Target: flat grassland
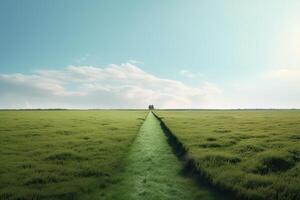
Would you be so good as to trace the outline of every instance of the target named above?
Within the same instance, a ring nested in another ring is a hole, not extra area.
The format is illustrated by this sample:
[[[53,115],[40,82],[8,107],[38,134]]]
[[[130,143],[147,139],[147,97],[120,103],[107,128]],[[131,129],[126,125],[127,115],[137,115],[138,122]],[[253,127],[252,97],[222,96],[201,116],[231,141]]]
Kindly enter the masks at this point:
[[[274,110],[260,111],[155,111],[158,115],[172,132],[186,148],[189,154],[196,163],[198,169],[207,179],[220,188],[234,192],[237,196],[247,199],[268,199],[293,200],[300,199],[300,111],[294,110],[282,110],[278,111]]]
[[[0,111],[0,199],[74,199],[79,197],[83,194],[89,193],[95,190],[101,190],[113,183],[113,175],[119,170],[122,163],[122,159],[128,150],[147,114],[147,111]]]

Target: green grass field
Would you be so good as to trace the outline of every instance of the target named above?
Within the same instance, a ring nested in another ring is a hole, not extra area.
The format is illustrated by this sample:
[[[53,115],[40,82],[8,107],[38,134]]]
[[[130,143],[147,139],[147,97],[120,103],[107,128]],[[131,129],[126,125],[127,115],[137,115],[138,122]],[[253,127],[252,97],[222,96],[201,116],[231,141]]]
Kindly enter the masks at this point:
[[[247,199],[263,199],[296,200],[300,198],[300,111],[293,110],[287,111],[281,111],[271,110],[269,111],[158,111],[156,112],[176,137],[182,142],[188,153],[196,162],[198,170],[217,187],[231,191],[240,197]]]
[[[0,111],[0,199],[81,199],[80,196],[95,191],[103,191],[112,184],[114,183],[114,176],[122,167],[122,160],[128,150],[147,114],[147,111]]]
[[[224,199],[218,188],[243,199],[299,200],[300,195],[300,111],[295,110],[227,111],[154,111],[184,146],[187,151],[187,156],[194,161],[199,172],[213,184],[212,188],[199,183],[194,179],[185,175],[187,172],[183,162],[177,158],[171,147],[175,150],[174,144],[167,142],[167,138],[158,120],[151,114],[146,118],[148,111],[116,110],[74,111],[63,110],[59,111],[0,111],[0,199],[8,200],[55,199],[91,199],[100,200],[107,199],[111,200],[120,199],[160,199],[164,200],[175,199],[182,200],[213,199],[217,200]]]

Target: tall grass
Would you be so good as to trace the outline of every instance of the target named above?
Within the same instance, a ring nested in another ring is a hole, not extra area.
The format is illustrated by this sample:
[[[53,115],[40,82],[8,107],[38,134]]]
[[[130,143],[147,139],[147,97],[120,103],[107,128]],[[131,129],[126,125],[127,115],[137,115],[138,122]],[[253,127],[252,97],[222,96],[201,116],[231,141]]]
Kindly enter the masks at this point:
[[[235,193],[237,197],[256,200],[261,199],[296,200],[300,198],[300,111],[158,111],[157,113],[176,136],[182,143],[196,162],[197,167],[211,183],[223,189],[231,191]]]
[[[135,137],[147,113],[146,111],[0,111],[0,199],[74,199],[79,198],[83,194],[90,193],[96,190],[104,190],[108,187],[115,181],[114,176],[121,167],[123,157],[126,153],[129,146]]]

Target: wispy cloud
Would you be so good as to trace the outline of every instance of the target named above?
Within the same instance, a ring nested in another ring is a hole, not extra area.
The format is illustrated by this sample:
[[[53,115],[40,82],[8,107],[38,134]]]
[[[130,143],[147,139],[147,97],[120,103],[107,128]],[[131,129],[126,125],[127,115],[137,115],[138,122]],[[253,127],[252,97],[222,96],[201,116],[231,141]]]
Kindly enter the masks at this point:
[[[139,64],[145,64],[141,61],[135,60],[132,59],[128,61],[129,63],[138,65]]]
[[[202,75],[203,74],[199,73],[192,72],[188,70],[180,70],[179,73],[183,76],[189,78],[193,78],[202,77]]]
[[[292,82],[296,82],[300,83],[300,68],[280,68],[272,70],[271,70],[266,73],[266,77],[271,78],[269,79],[274,79],[283,81]]]
[[[0,91],[2,98],[0,103],[0,107],[8,107],[12,104],[24,107],[29,104],[33,107],[50,107],[105,108],[144,108],[149,104],[154,104],[158,107],[165,108],[190,108],[213,107],[212,102],[223,92],[219,87],[211,83],[205,83],[198,87],[192,87],[187,85],[182,82],[175,80],[160,78],[144,71],[131,62],[119,65],[112,64],[105,68],[90,66],[70,66],[60,70],[42,70],[36,71],[30,74],[0,74]]]
[[[76,59],[75,62],[80,64],[86,61],[91,55],[88,53],[87,53],[82,56]]]
[[[238,107],[243,108],[300,108],[300,68],[291,68],[287,67],[285,68],[277,68],[268,70],[256,76],[254,75],[250,78],[246,80],[237,82],[231,87],[226,88],[227,92],[226,96],[228,97],[230,103],[229,107],[236,108]]]

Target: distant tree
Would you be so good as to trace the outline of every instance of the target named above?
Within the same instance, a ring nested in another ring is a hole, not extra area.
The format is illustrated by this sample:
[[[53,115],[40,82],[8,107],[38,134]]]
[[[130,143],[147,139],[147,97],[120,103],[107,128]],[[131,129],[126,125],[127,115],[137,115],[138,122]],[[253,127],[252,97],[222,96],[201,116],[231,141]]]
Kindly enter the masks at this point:
[[[148,106],[149,110],[154,110],[154,105],[150,105]]]

